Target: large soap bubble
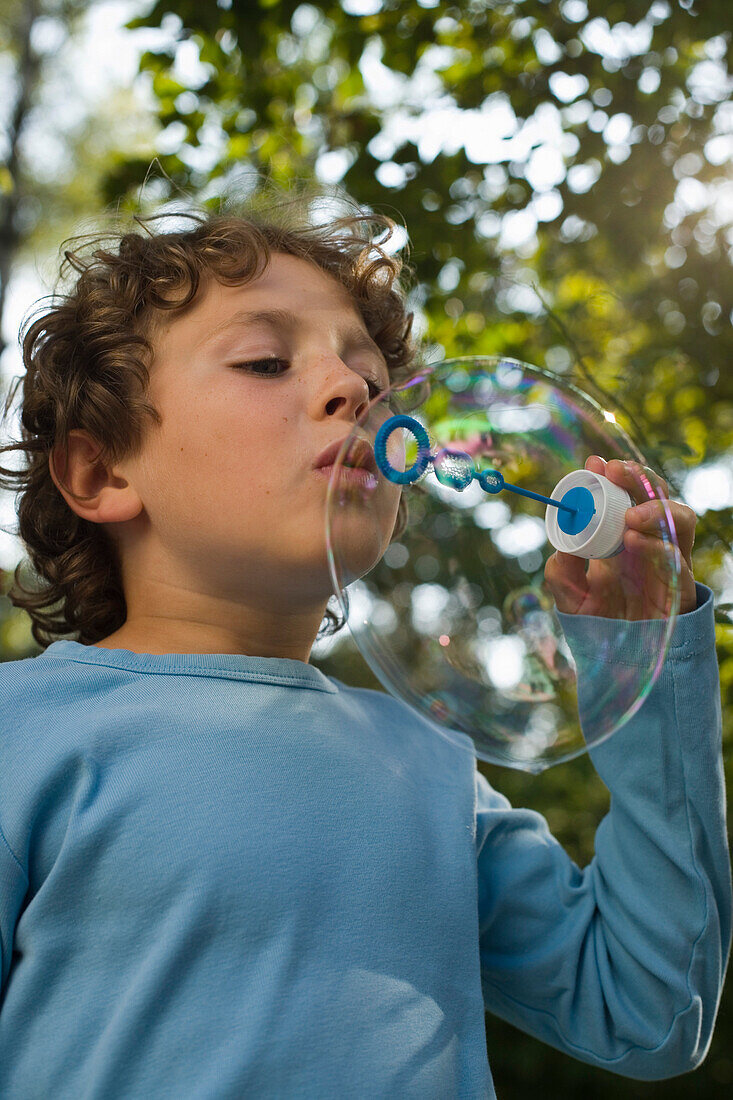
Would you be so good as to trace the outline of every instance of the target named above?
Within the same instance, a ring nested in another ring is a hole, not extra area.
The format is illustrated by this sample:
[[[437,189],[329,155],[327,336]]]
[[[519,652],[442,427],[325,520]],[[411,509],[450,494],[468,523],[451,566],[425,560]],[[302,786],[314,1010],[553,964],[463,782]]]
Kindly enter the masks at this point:
[[[588,620],[604,626],[571,649],[545,578],[546,561],[557,549],[587,560],[597,570],[611,560],[622,607],[629,607],[649,581],[649,561],[624,543],[626,508],[661,495],[649,477],[649,465],[614,417],[581,390],[549,371],[506,358],[465,356],[427,367],[372,401],[339,452],[328,486],[326,530],[330,576],[359,650],[384,687],[426,717],[443,735],[466,748],[468,734],[480,759],[535,773],[576,756],[608,738],[638,711],[660,672],[679,610],[681,558],[669,504],[662,497],[654,571],[655,592],[661,593],[653,620],[618,617]],[[605,477],[584,468],[591,455],[636,462],[633,498]],[[406,507],[406,526],[394,539],[392,534]],[[372,469],[346,470],[362,461]]]

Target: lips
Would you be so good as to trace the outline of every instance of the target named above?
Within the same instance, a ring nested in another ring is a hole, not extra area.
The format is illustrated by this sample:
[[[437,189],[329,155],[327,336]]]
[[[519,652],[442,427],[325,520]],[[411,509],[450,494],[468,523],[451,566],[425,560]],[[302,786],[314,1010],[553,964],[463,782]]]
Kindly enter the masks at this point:
[[[353,467],[359,467],[368,470],[376,476],[378,475],[378,469],[372,446],[367,439],[360,437],[353,441],[344,459],[344,464]],[[313,468],[316,469],[333,466],[340,451],[348,436],[331,444],[315,459]]]

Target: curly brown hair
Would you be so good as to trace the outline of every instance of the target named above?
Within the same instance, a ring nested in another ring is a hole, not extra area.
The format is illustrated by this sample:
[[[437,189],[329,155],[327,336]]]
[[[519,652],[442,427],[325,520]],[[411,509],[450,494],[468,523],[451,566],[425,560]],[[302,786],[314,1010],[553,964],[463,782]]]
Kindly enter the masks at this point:
[[[221,200],[218,212],[192,202],[187,210],[132,217],[145,234],[128,227],[67,238],[60,247],[89,237],[90,256],[64,249],[59,279],[72,267],[79,275],[69,293],[54,292],[37,302],[41,315],[20,325],[25,376],[15,376],[5,404],[5,416],[22,381],[21,440],[0,447],[0,451],[24,450],[28,464],[21,470],[0,467],[0,487],[19,493],[17,534],[27,550],[38,584],[26,589],[18,577],[24,561],[16,566],[8,600],[31,615],[31,634],[41,648],[64,636],[90,645],[120,628],[128,617],[118,547],[101,525],[78,516],[68,505],[50,475],[50,455],[57,474],[71,429],[85,429],[100,446],[99,460],[110,465],[139,454],[150,422],[163,423],[159,411],[146,399],[154,350],[151,342],[169,309],[184,314],[194,306],[200,284],[212,276],[226,286],[246,284],[265,269],[272,251],[303,257],[329,272],[347,288],[361,312],[368,331],[382,351],[393,383],[404,381],[417,367],[418,350],[411,334],[413,314],[407,312],[404,288],[398,282],[402,269],[414,270],[398,256],[384,251],[398,224],[388,216],[364,209],[342,192],[337,199],[350,210],[343,216],[318,222],[313,219],[314,201],[327,192],[309,183],[297,193],[263,189],[245,201]],[[167,232],[150,232],[146,223],[173,217],[194,219],[194,226]],[[333,634],[346,623],[328,607],[317,639]],[[402,497],[392,538],[399,538],[407,523],[407,508]]]

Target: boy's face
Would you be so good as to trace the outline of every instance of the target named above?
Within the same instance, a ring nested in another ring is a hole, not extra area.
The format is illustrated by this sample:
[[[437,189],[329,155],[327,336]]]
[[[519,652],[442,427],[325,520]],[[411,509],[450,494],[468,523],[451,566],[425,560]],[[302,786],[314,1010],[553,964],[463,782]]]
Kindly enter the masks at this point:
[[[228,287],[212,280],[188,315],[165,321],[154,340],[155,354],[150,380],[150,398],[162,416],[162,426],[151,425],[140,454],[115,466],[95,505],[73,507],[80,514],[101,523],[120,546],[130,629],[134,621],[173,619],[203,629],[210,641],[203,651],[277,654],[275,639],[284,622],[300,637],[283,654],[306,660],[332,590],[326,559],[325,510],[328,479],[313,468],[314,459],[330,444],[347,437],[376,391],[390,385],[386,363],[376,345],[360,344],[368,329],[346,289],[318,266],[288,254],[274,253],[263,275],[245,285]],[[380,477],[379,502],[357,512],[348,530],[366,546],[365,573],[387,549],[397,516],[400,489]],[[239,311],[288,310],[297,318],[291,326],[252,319],[227,326]],[[234,364],[272,357],[283,362],[239,369]],[[228,623],[233,635],[221,634]]]

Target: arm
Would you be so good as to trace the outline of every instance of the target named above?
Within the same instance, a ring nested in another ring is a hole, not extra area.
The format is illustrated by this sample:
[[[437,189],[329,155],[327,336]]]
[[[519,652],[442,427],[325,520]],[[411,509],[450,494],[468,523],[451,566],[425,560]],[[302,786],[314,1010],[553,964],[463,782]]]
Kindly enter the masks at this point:
[[[24,871],[11,850],[0,827],[0,1004],[1,1006],[11,962],[15,926],[28,888],[28,881]]]
[[[702,1062],[710,1044],[730,950],[732,897],[721,746],[721,708],[711,589],[697,583],[698,608],[678,618],[663,671],[638,714],[606,741],[588,752],[611,797],[611,808],[596,830],[594,859],[581,871],[550,833],[545,818],[531,810],[516,809],[477,772],[477,838],[480,952],[485,1009],[580,1060],[635,1079],[660,1079],[692,1071]],[[613,621],[585,616],[560,615],[570,645],[615,628]]]

